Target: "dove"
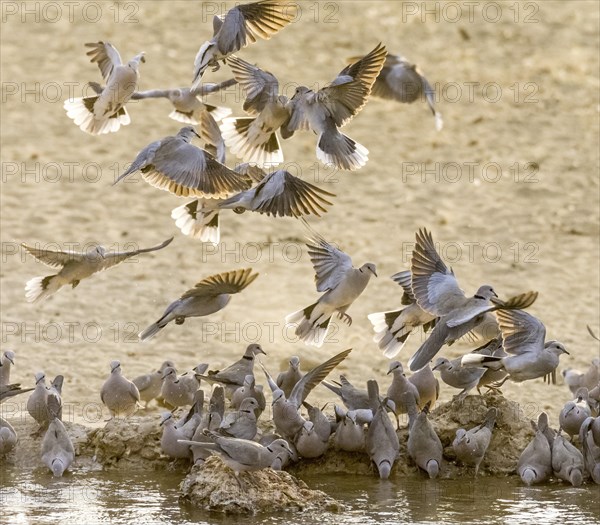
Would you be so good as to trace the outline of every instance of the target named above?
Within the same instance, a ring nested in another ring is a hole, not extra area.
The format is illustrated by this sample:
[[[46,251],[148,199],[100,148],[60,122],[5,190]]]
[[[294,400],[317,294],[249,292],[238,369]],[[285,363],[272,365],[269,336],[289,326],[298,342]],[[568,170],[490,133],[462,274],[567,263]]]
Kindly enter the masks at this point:
[[[365,432],[362,424],[358,423],[355,411],[347,411],[336,405],[335,410],[337,425],[333,438],[333,442],[338,449],[349,452],[357,452],[365,450]]]
[[[552,467],[551,446],[545,434],[548,428],[548,418],[546,413],[542,412],[539,416],[537,426],[532,420],[532,427],[535,433],[533,440],[528,444],[521,454],[518,461],[517,470],[523,482],[529,485],[546,481],[552,473]]]
[[[61,477],[70,466],[74,460],[75,456],[75,451],[70,437],[64,425],[58,416],[58,412],[61,408],[61,404],[55,394],[53,393],[48,396],[48,411],[50,419],[49,425],[42,442],[42,460],[52,472],[55,477]]]
[[[27,403],[27,409],[32,418],[44,429],[50,421],[47,405],[47,401],[49,390],[46,384],[45,375],[42,371],[35,374],[35,388],[33,392],[29,397]]]
[[[196,377],[192,376],[191,380],[187,381],[184,376],[177,376],[176,370],[172,367],[168,366],[163,370],[162,381],[162,385],[160,395],[167,404],[173,407],[179,407],[192,405],[194,403],[195,395],[200,385],[200,381]]]
[[[395,411],[395,407],[393,401],[386,399],[382,401],[379,397],[379,389],[376,381],[368,380],[367,385],[370,401],[375,408],[373,418],[369,425],[365,441],[366,450],[371,460],[376,466],[381,479],[388,479],[392,468],[398,456],[399,450],[399,442],[393,425],[387,413],[387,407]]]
[[[0,403],[2,403],[7,399],[14,396],[34,390],[34,388],[21,389],[20,384],[9,384],[0,386]]]
[[[583,423],[580,428],[579,439],[582,446],[585,467],[595,483],[600,484],[600,427],[599,418],[588,417]],[[595,428],[597,436],[595,438],[593,428]]]
[[[417,66],[401,56],[388,54],[384,64],[372,87],[371,96],[378,98],[397,101],[403,103],[411,103],[424,97],[435,119],[436,130],[441,131],[443,124],[442,115],[435,109],[435,91]]]
[[[335,382],[331,383],[326,381],[321,382],[323,385],[340,397],[347,409],[352,411],[364,409],[371,410],[371,404],[368,393],[367,391],[356,388],[344,375],[340,375],[340,382]]]
[[[245,376],[243,385],[235,390],[231,398],[231,404],[234,409],[239,409],[244,399],[248,398],[252,398],[256,400],[257,404],[255,411],[257,420],[266,408],[266,402],[262,386],[256,386],[254,377],[251,373]]]
[[[448,385],[462,390],[455,398],[459,402],[465,399],[471,389],[476,387],[487,369],[467,367],[461,365],[461,357],[451,361],[443,357],[439,357],[436,361],[432,370],[434,371],[439,370],[442,381]]]
[[[175,368],[172,361],[164,361],[159,369],[150,373],[139,376],[133,379],[132,381],[138,389],[140,396],[140,400],[145,402],[145,408],[147,408],[149,403],[154,399],[158,398],[161,394],[161,390],[163,382],[162,376],[166,368],[169,367]]]
[[[568,482],[574,487],[578,487],[582,485],[585,471],[584,462],[584,458],[581,452],[573,445],[564,438],[559,431],[554,439],[551,450],[552,460],[552,468],[555,476],[558,478]]]
[[[402,271],[390,277],[404,289],[401,301],[405,308],[390,311],[373,313],[367,316],[376,334],[373,339],[378,345],[379,349],[384,351],[385,357],[393,358],[401,351],[413,330],[422,325],[425,333],[435,325],[435,317],[422,309],[417,303],[411,287],[412,277],[410,271]]]
[[[507,373],[504,369],[496,370],[486,367],[486,371],[480,379],[477,388],[478,392],[481,394],[481,388],[485,387],[489,390],[494,390],[494,385],[502,381],[507,375]],[[506,357],[508,354],[504,351],[502,343],[502,337],[499,336],[474,350],[471,353],[482,355],[486,355],[498,357]]]
[[[139,152],[137,156],[128,169],[115,180],[114,185],[140,170],[144,180],[152,186],[177,196],[186,197],[190,196],[219,198],[248,189],[251,184],[250,178],[231,170],[217,160],[208,152],[191,144],[193,136],[201,138],[192,126],[187,126],[180,129],[176,136],[169,136],[151,143]]]
[[[335,313],[351,326],[352,318],[345,312],[365,289],[372,275],[377,276],[375,263],[365,263],[359,268],[353,267],[351,257],[331,244],[314,231],[312,237],[307,244],[309,255],[316,274],[316,287],[318,292],[325,292],[316,302],[298,311],[288,315],[285,319],[287,325],[296,325],[295,335],[306,344],[321,347],[325,341],[332,317]]]
[[[11,368],[15,363],[15,352],[8,350],[3,352],[0,356],[0,387],[7,386],[10,382],[10,374]]]
[[[217,92],[221,90],[237,84],[236,79],[231,79],[218,84],[210,83],[202,84],[199,88],[195,90],[185,87],[170,89],[157,89],[133,93],[131,100],[141,100],[155,98],[164,98],[168,99],[174,108],[169,115],[169,118],[182,123],[192,125],[197,125],[201,123],[203,117],[203,113],[209,113],[217,122],[232,113],[231,109],[229,108],[210,105],[203,102],[200,97],[208,94]]]
[[[305,422],[300,430],[296,435],[294,439],[294,444],[299,455],[305,458],[316,458],[321,456],[327,451],[329,443],[329,438],[331,434],[331,424],[329,420],[319,408],[304,402],[303,405],[308,409],[309,421]]]
[[[162,243],[153,247],[120,252],[111,252],[101,245],[93,245],[84,252],[68,251],[58,251],[35,247],[22,243],[22,247],[37,260],[52,268],[61,268],[57,274],[32,278],[26,284],[25,288],[26,300],[30,302],[38,302],[57,292],[62,286],[71,285],[73,289],[84,279],[89,277],[96,273],[110,268],[140,254],[161,250],[172,242],[173,236]]]
[[[462,357],[462,366],[484,367],[496,370],[504,369],[508,374],[501,382],[496,385],[498,387],[509,379],[515,382],[520,382],[541,377],[549,376],[555,384],[556,369],[559,363],[559,355],[564,354],[569,354],[562,343],[553,340],[545,341],[546,333],[545,327],[541,321],[530,314],[520,310],[500,310],[496,312],[502,333],[502,343],[507,356],[488,356],[476,354],[468,354]]]
[[[486,319],[484,314],[502,309],[526,308],[535,302],[538,292],[528,292],[512,298],[505,302],[500,300],[492,287],[488,285],[481,286],[473,297],[467,298],[460,288],[452,270],[447,267],[437,252],[431,233],[422,228],[416,235],[416,242],[412,255],[411,267],[413,292],[420,307],[431,314],[439,317],[430,335],[409,360],[409,367],[413,372],[426,365],[439,351],[444,344],[449,344],[465,335]]]
[[[110,363],[111,374],[103,384],[100,391],[100,397],[104,405],[108,408],[112,418],[125,417],[131,416],[137,409],[140,398],[139,392],[135,384],[123,376],[121,366],[119,360],[115,360]]]
[[[416,404],[421,411],[428,402],[431,410],[439,397],[439,382],[433,373],[431,367],[427,365],[411,375],[407,380],[415,386],[419,394],[419,402]]]
[[[196,89],[200,84],[203,74],[208,67],[213,67],[216,72],[220,67],[219,62],[259,39],[269,40],[272,36],[298,18],[298,5],[284,0],[261,0],[261,1],[238,5],[228,11],[223,16],[216,15],[213,19],[213,37],[201,46],[194,60],[194,76],[192,89]]]
[[[224,416],[225,397],[223,387],[217,385],[214,388],[209,403],[208,411],[203,417],[194,434],[191,440],[203,442],[212,443],[212,440],[204,434],[204,430],[217,431]],[[194,464],[205,460],[210,456],[210,451],[201,447],[190,446],[193,457]]]
[[[286,397],[290,395],[293,388],[296,384],[303,376],[300,370],[300,360],[298,356],[292,356],[289,361],[289,366],[288,370],[281,372],[277,377],[276,384],[284,393]]]
[[[406,378],[402,365],[399,361],[391,361],[387,374],[393,374],[393,380],[387,391],[386,397],[390,399],[394,402],[396,408],[395,415],[407,413],[407,408],[405,404],[405,394],[408,394],[414,398],[416,404],[420,405],[420,396],[417,387]]]
[[[262,363],[260,365],[264,372],[273,395],[272,408],[273,412],[272,416],[278,433],[284,437],[293,439],[303,426],[306,420],[300,415],[299,410],[302,404],[311,391],[337,366],[350,354],[351,348],[343,351],[317,366],[303,376],[303,377],[294,387],[289,397],[286,397],[282,390],[279,388]]]
[[[252,274],[252,269],[244,269],[220,273],[208,277],[200,281],[192,288],[183,293],[180,298],[171,303],[160,318],[137,335],[141,342],[146,341],[152,338],[172,321],[177,325],[183,324],[186,318],[207,316],[225,308],[231,299],[232,295],[241,292],[258,277],[258,273]]]
[[[140,53],[130,60],[127,64],[123,64],[117,49],[110,43],[100,41],[96,43],[86,43],[85,46],[91,48],[86,54],[91,58],[91,63],[97,63],[106,84],[105,88],[97,95],[80,98],[72,98],[65,101],[63,106],[68,115],[81,130],[92,135],[99,135],[118,131],[121,125],[128,125],[131,121],[125,106],[136,90],[139,79],[139,70],[140,62],[145,62],[144,52]]]
[[[563,377],[565,383],[571,391],[574,396],[578,389],[583,386],[583,381],[584,375],[581,371],[570,368],[562,370],[561,374]]]
[[[226,392],[230,398],[238,387],[244,386],[245,379],[247,375],[254,376],[254,365],[255,359],[258,354],[266,354],[260,345],[256,343],[248,345],[242,357],[231,365],[222,370],[212,371],[208,371],[206,375],[200,377],[212,384],[216,382],[221,384],[227,388]]]
[[[194,396],[192,406],[187,415],[181,421],[175,422],[172,412],[162,412],[160,425],[163,429],[160,443],[162,451],[167,455],[173,458],[190,458],[191,452],[189,445],[179,443],[180,439],[187,440],[191,439],[195,433],[202,420],[202,410],[204,397],[203,393],[200,389]]]
[[[407,450],[409,455],[419,468],[427,472],[430,479],[438,478],[441,466],[443,448],[440,440],[427,416],[429,412],[429,407],[427,404],[421,411],[417,413],[416,404],[413,397],[405,394],[405,400],[409,417],[409,435],[407,443]]]
[[[259,407],[257,402],[253,397],[248,397],[242,401],[239,409],[235,412],[226,414],[219,427],[218,432],[226,436],[242,439],[253,440],[257,433],[257,422],[256,411]]]
[[[18,441],[18,438],[16,432],[10,423],[6,420],[0,417],[0,457],[2,457],[9,453],[16,445]]]
[[[487,412],[483,423],[469,430],[461,428],[456,431],[456,436],[452,444],[452,446],[457,458],[463,463],[475,467],[475,476],[476,478],[481,463],[490,443],[497,416],[497,409],[492,407]]]
[[[368,160],[369,150],[338,130],[346,124],[363,108],[367,101],[373,84],[384,63],[387,52],[383,45],[378,44],[372,51],[361,59],[349,65],[340,72],[334,81],[316,92],[305,86],[299,86],[287,106],[290,116],[281,128],[282,138],[287,139],[297,131],[312,131],[318,135],[316,154],[319,161],[328,166],[333,166],[338,169],[351,171],[361,169]]]
[[[209,443],[189,440],[179,440],[180,443],[210,450],[222,458],[226,465],[232,469],[237,477],[241,471],[255,471],[270,467],[277,455],[284,453],[293,454],[287,442],[283,439],[277,439],[265,447],[253,441],[222,436],[214,432],[205,430],[205,434],[209,436],[213,442]]]
[[[600,358],[594,358],[590,364],[589,368],[583,375],[582,381],[582,385],[590,390],[594,388],[600,381]]]
[[[283,451],[276,455],[271,464],[271,468],[274,470],[282,470],[289,464],[298,462],[300,458],[295,449],[294,445],[287,441],[290,451],[291,452]],[[278,439],[283,439],[279,435],[274,433],[265,435],[257,442],[266,447]]]
[[[560,428],[566,432],[571,437],[578,435],[582,424],[587,418],[591,416],[591,409],[589,403],[589,397],[587,388],[583,387],[577,391],[575,400],[567,402],[562,409],[559,415],[559,420]]]

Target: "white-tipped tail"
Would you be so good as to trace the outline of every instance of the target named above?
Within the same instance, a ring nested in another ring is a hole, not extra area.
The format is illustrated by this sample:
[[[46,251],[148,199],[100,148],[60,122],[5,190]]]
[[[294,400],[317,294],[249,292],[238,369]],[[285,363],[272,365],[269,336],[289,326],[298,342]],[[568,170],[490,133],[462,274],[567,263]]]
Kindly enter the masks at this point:
[[[232,108],[214,106],[205,104],[206,109],[215,121],[220,121],[232,114]]]
[[[174,109],[169,115],[170,118],[176,121],[187,124],[197,125],[201,124],[202,112],[206,111],[213,117],[215,121],[219,121],[228,116],[233,112],[230,108],[207,105],[205,105],[197,109],[189,112],[185,112]]]
[[[315,305],[315,304],[288,315],[285,319],[287,326],[296,326],[295,331],[295,335],[306,344],[312,346],[321,347],[325,341],[332,317],[322,320],[322,316],[317,319],[313,322],[310,321],[310,316]]]
[[[58,291],[63,285],[57,275],[51,275],[53,276],[37,277],[32,278],[25,284],[25,294],[27,302],[37,302],[44,299]]]
[[[352,139],[336,130],[335,132],[328,131],[320,135],[316,151],[317,158],[326,165],[332,165],[339,169],[351,171],[358,170],[367,163],[369,150]]]
[[[196,55],[194,62],[194,76],[192,85],[192,89],[197,89],[200,85],[202,80],[202,76],[208,66],[212,60],[214,55],[214,43],[210,41],[206,41],[200,48]]]
[[[195,200],[171,210],[171,216],[175,221],[177,227],[181,230],[184,235],[198,239],[203,242],[209,242],[215,244],[220,243],[219,215],[219,211],[215,210],[202,208],[199,201]]]
[[[259,127],[251,125],[257,120],[253,118],[242,117],[240,118],[226,118],[222,121],[221,128],[223,139],[232,153],[246,162],[255,164],[260,167],[265,168],[277,165],[283,162],[283,153],[276,132],[263,132]]]
[[[148,340],[155,336],[158,332],[162,330],[166,324],[162,326],[157,322],[147,327],[147,328],[138,334],[139,339],[143,342]]]
[[[463,356],[461,360],[461,366],[468,368],[489,368],[494,370],[498,370],[502,368],[502,357],[496,356],[490,356],[473,353],[470,353]]]
[[[402,314],[403,310],[373,313],[368,315],[368,319],[372,323],[375,333],[373,340],[377,343],[379,348],[384,351],[385,357],[392,358],[398,354],[402,349],[412,330],[412,327],[404,324]]]
[[[97,96],[80,98],[69,99],[64,102],[64,108],[67,114],[82,131],[94,135],[104,134],[118,131],[121,125],[126,125],[130,124],[131,120],[125,108],[121,108],[114,114],[105,118],[97,119],[94,114],[94,104],[98,98]]]

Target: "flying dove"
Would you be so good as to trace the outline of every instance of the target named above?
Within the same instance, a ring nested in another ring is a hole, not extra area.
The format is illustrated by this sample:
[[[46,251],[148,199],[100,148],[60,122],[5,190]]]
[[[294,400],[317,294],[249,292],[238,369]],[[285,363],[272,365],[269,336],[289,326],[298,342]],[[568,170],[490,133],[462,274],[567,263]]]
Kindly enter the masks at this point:
[[[10,384],[6,385],[0,386],[0,403],[2,403],[7,399],[14,396],[34,390],[34,388],[21,389],[20,384]]]
[[[18,438],[16,432],[10,423],[6,420],[0,417],[0,457],[2,457],[9,453],[16,445],[18,441]]]
[[[303,376],[303,377],[294,387],[289,397],[286,397],[282,390],[278,386],[263,365],[261,365],[273,394],[272,415],[278,433],[287,438],[293,439],[303,426],[306,420],[300,415],[299,410],[302,404],[314,387],[324,380],[326,376],[348,356],[352,349],[348,349],[336,355],[314,368]]]
[[[409,455],[419,468],[428,473],[430,479],[438,478],[441,467],[443,447],[440,440],[435,431],[432,424],[428,418],[429,406],[427,405],[417,414],[416,405],[411,395],[406,395],[405,400],[409,416],[409,435],[407,443],[407,450]]]
[[[322,384],[330,390],[340,397],[347,409],[353,411],[363,409],[371,410],[371,403],[369,399],[368,391],[360,389],[354,386],[344,375],[340,375],[340,379],[339,383],[334,381],[333,382],[323,381]]]
[[[405,402],[405,395],[408,394],[414,398],[416,405],[420,405],[420,395],[416,386],[406,378],[402,365],[399,361],[391,361],[387,374],[392,374],[393,378],[392,382],[387,391],[386,396],[394,402],[396,409],[395,414],[397,415],[407,413],[407,408]]]
[[[244,379],[244,384],[235,390],[231,398],[231,405],[235,410],[239,409],[244,399],[248,398],[252,398],[256,400],[257,404],[255,411],[257,420],[266,408],[266,400],[264,395],[262,386],[256,386],[255,379],[253,374],[247,374]]]
[[[81,130],[92,135],[97,135],[118,131],[121,125],[130,125],[130,118],[125,106],[136,90],[139,79],[139,68],[140,62],[145,62],[144,53],[138,54],[126,64],[122,63],[121,58],[116,48],[108,42],[100,41],[96,43],[86,43],[85,46],[91,48],[86,54],[91,58],[91,63],[97,63],[107,86],[96,96],[69,99],[64,102],[64,108],[69,116]]]
[[[164,361],[158,370],[136,377],[132,381],[138,389],[140,396],[140,400],[145,402],[145,408],[147,408],[149,403],[160,396],[163,382],[163,373],[167,367],[174,367],[173,361]]]
[[[278,375],[276,381],[277,386],[283,391],[286,397],[290,395],[293,388],[296,384],[303,376],[300,370],[300,359],[296,356],[292,356],[289,361],[289,368]]]
[[[432,370],[434,371],[439,370],[442,381],[448,385],[463,390],[455,397],[458,402],[462,401],[472,389],[476,387],[487,369],[483,368],[475,368],[462,366],[460,357],[451,361],[443,357],[439,357],[436,361]]]
[[[295,20],[298,15],[297,4],[283,0],[261,0],[261,1],[238,5],[228,11],[223,15],[216,15],[213,19],[213,37],[201,46],[195,58],[194,65],[194,77],[192,86],[193,90],[199,86],[205,70],[211,66],[215,71],[220,68],[219,61],[224,61],[227,57],[259,39],[269,40],[276,33]]]
[[[57,274],[32,278],[25,285],[26,298],[28,302],[36,302],[44,299],[57,292],[61,287],[71,284],[73,289],[84,279],[89,277],[96,273],[110,268],[140,254],[160,250],[172,242],[173,236],[171,238],[153,247],[120,252],[110,252],[100,245],[94,245],[84,252],[66,251],[57,251],[20,244],[23,248],[37,260],[52,268],[61,268]]]
[[[355,268],[350,257],[345,253],[328,242],[314,231],[312,236],[307,244],[308,252],[316,274],[316,287],[318,292],[325,292],[316,302],[298,311],[288,315],[285,320],[288,325],[296,325],[295,333],[305,344],[321,347],[325,341],[332,317],[336,313],[342,319],[350,325],[353,319],[345,312],[365,289],[372,275],[377,276],[375,263],[365,263],[359,268]]]
[[[304,458],[316,458],[321,456],[327,451],[329,443],[329,438],[331,434],[331,424],[329,420],[318,407],[309,404],[305,402],[302,404],[308,409],[309,421],[305,422],[303,426],[294,438],[294,444],[299,455]]]
[[[191,196],[202,197],[226,197],[233,193],[242,191],[250,187],[251,182],[249,177],[243,176],[222,164],[209,153],[191,144],[191,140],[195,136],[201,138],[192,126],[182,127],[176,136],[170,136],[154,142],[142,149],[126,171],[116,179],[113,185],[136,172],[140,171],[144,180],[152,186],[178,196],[185,197]]]
[[[537,299],[537,292],[528,292],[512,298],[505,302],[500,300],[492,287],[488,285],[481,286],[473,297],[468,298],[460,288],[452,270],[446,266],[436,250],[432,236],[425,228],[417,232],[411,265],[413,292],[420,307],[431,314],[439,317],[430,335],[409,361],[409,367],[413,372],[426,365],[438,352],[444,344],[449,344],[465,335],[483,321],[486,313],[503,309],[527,308]]]
[[[100,389],[100,397],[105,406],[108,408],[112,418],[125,417],[131,416],[137,409],[140,398],[139,392],[135,384],[123,376],[121,366],[119,361],[115,360],[110,363],[111,373]]]
[[[193,437],[197,428],[200,424],[202,420],[203,391],[199,390],[195,394],[192,402],[192,406],[188,413],[182,421],[175,422],[172,412],[164,412],[161,416],[160,426],[162,426],[163,430],[161,438],[161,449],[167,455],[173,458],[189,458],[191,454],[189,445],[181,444],[179,440],[188,440]]]
[[[435,325],[435,317],[422,309],[417,303],[411,287],[412,277],[410,271],[402,271],[390,277],[404,289],[401,301],[405,308],[389,311],[369,314],[368,318],[372,324],[375,332],[374,340],[387,358],[393,358],[401,351],[412,331],[422,325],[425,333]]]
[[[10,350],[5,350],[0,356],[0,387],[7,386],[10,382],[10,374],[11,368],[15,363],[15,353]]]
[[[583,386],[584,373],[578,370],[570,368],[562,370],[561,374],[565,383],[571,391],[574,396],[578,389]]]
[[[452,444],[452,446],[457,458],[463,463],[475,467],[475,477],[477,476],[480,465],[491,441],[493,429],[496,421],[497,413],[497,409],[493,407],[488,410],[483,423],[469,430],[461,428],[456,431],[456,436]]]
[[[205,430],[205,434],[211,437],[212,443],[201,442],[188,440],[180,440],[180,443],[195,446],[199,448],[204,448],[213,452],[222,458],[226,465],[232,469],[237,477],[241,471],[255,471],[270,467],[275,457],[283,452],[293,454],[287,442],[283,439],[277,439],[267,446],[261,445],[257,442],[241,439],[225,437],[211,431]]]
[[[162,316],[154,323],[149,326],[139,334],[140,341],[146,341],[153,337],[169,323],[174,320],[177,325],[182,325],[187,317],[203,317],[219,311],[227,306],[233,294],[239,293],[256,279],[258,273],[251,274],[252,269],[244,269],[225,272],[207,277],[188,290],[178,299],[169,305]]]
[[[579,438],[582,448],[585,466],[586,470],[590,475],[595,483],[600,485],[600,422],[600,418],[596,418],[588,417],[583,423],[580,429]],[[595,439],[593,429],[595,427],[598,435]]]
[[[65,471],[69,468],[75,457],[75,451],[70,437],[64,425],[58,416],[58,412],[61,408],[61,404],[54,393],[48,396],[48,411],[50,419],[49,425],[42,442],[42,460],[52,472],[55,477],[61,477]]]
[[[398,457],[399,449],[399,441],[393,425],[387,413],[387,407],[395,408],[392,400],[380,400],[379,395],[379,389],[376,381],[368,380],[367,386],[371,403],[375,408],[373,418],[368,428],[365,443],[367,453],[376,466],[381,479],[388,479],[394,463]]]
[[[582,424],[587,418],[591,416],[591,409],[589,403],[589,396],[587,388],[583,387],[577,391],[575,400],[567,402],[562,409],[559,415],[559,422],[560,428],[566,432],[571,437],[578,435]]]
[[[258,354],[267,354],[258,343],[253,343],[248,345],[242,357],[231,365],[222,370],[213,371],[209,370],[206,375],[202,375],[201,378],[212,384],[217,383],[223,385],[226,389],[227,396],[231,397],[238,388],[244,385],[245,379],[248,374],[254,376],[254,367],[255,359]]]
[[[581,452],[573,445],[564,438],[560,432],[554,439],[552,447],[552,468],[555,476],[558,478],[568,482],[574,487],[578,487],[582,485],[585,471],[584,462],[584,458]]]
[[[281,128],[282,138],[287,139],[297,131],[313,131],[318,137],[316,153],[318,158],[323,164],[345,170],[357,170],[364,166],[368,159],[368,151],[364,146],[338,131],[363,108],[367,101],[373,84],[384,63],[387,52],[383,45],[378,44],[372,51],[361,59],[349,65],[340,72],[334,81],[316,92],[304,86],[297,87],[294,95],[287,105],[290,116]]]
[[[408,379],[417,389],[419,394],[419,402],[416,404],[421,411],[428,402],[431,410],[439,397],[439,382],[433,373],[432,368],[428,365],[411,375]]]
[[[242,439],[253,440],[257,433],[257,422],[256,411],[259,407],[257,402],[253,397],[248,397],[242,401],[240,407],[237,411],[226,414],[219,427],[218,432],[226,436]]]
[[[521,454],[517,466],[517,470],[523,482],[529,485],[546,481],[552,475],[552,466],[551,447],[544,432],[548,429],[548,420],[546,412],[542,412],[539,416],[537,426],[532,420],[532,424],[535,434],[533,439],[526,447]]]
[[[336,405],[335,410],[337,425],[333,439],[335,446],[340,450],[351,452],[365,451],[365,434],[363,426],[357,422],[355,411],[347,411]]]
[[[502,333],[503,349],[509,354],[505,357],[474,354],[468,354],[462,357],[462,365],[491,368],[495,370],[503,369],[509,374],[496,386],[498,387],[508,379],[517,382],[548,376],[555,382],[556,369],[559,363],[559,355],[568,353],[562,343],[553,340],[545,342],[546,332],[545,327],[541,321],[530,314],[520,310],[500,310],[496,312]]]

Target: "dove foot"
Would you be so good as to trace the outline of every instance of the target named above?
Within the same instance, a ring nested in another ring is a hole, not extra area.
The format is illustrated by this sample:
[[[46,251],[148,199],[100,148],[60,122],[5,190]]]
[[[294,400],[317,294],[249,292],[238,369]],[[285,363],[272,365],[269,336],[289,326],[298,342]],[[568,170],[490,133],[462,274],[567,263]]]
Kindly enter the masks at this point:
[[[178,325],[182,325],[185,321],[185,317],[181,316],[175,318],[175,324]]]
[[[348,314],[340,312],[338,312],[338,316],[342,321],[350,326],[352,325],[352,318]]]

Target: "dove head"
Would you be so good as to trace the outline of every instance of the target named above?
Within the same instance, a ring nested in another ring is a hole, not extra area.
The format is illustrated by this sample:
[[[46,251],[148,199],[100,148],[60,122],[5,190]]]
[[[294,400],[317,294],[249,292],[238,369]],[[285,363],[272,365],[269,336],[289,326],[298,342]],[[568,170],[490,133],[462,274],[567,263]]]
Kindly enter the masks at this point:
[[[307,95],[307,94],[313,92],[308,87],[304,86],[299,86],[295,91],[294,96],[293,94],[292,100],[293,100],[297,97],[301,97]]]
[[[66,467],[62,461],[61,459],[56,458],[52,461],[51,468],[52,472],[55,477],[61,477],[65,471]]]
[[[273,393],[273,400],[272,405],[274,405],[281,400],[281,401],[285,401],[285,395],[282,389],[276,389]]]
[[[391,399],[390,398],[386,398],[384,402],[384,407],[387,407],[390,411],[395,413],[396,411],[396,406],[395,402]]]
[[[183,140],[187,143],[191,142],[194,136],[198,137],[196,138],[201,138],[199,134],[196,131],[193,126],[186,126],[182,128],[181,128],[177,134],[177,137],[182,139]]]
[[[7,427],[0,427],[0,441],[6,441],[10,439],[12,435],[10,429]]]
[[[537,478],[537,474],[533,468],[529,467],[528,467],[521,473],[521,477],[524,483],[529,486],[530,485],[535,482]]]
[[[14,364],[15,357],[15,353],[12,351],[8,350],[3,353],[2,358],[0,361],[2,365],[6,363],[6,361],[10,362],[13,366],[15,363]]]
[[[165,361],[164,361],[158,371],[159,372],[162,374],[166,368],[170,367],[174,369],[175,369],[175,366],[173,362],[169,360]]]
[[[456,436],[455,441],[459,443],[463,441],[467,441],[468,443],[467,433],[465,429],[459,428],[456,432]]]
[[[545,347],[545,349],[558,356],[559,356],[564,353],[569,355],[569,353],[565,348],[563,344],[557,341],[553,340],[546,342]]]
[[[426,469],[428,473],[430,479],[432,479],[436,478],[439,474],[439,465],[438,461],[434,459],[430,459],[427,463],[426,465]]]
[[[110,363],[111,374],[114,373],[120,374],[121,373],[120,362],[117,360],[115,360]]]
[[[35,374],[35,383],[36,385],[41,382],[45,383],[45,375],[43,372],[39,372]]]
[[[484,285],[479,288],[474,296],[475,298],[480,299],[487,301],[491,300],[492,298],[496,298],[498,297],[496,293],[493,288],[489,285]]]
[[[577,390],[576,394],[576,398],[577,402],[586,401],[590,400],[589,399],[589,392],[587,388],[586,387],[582,387]]]
[[[285,451],[290,457],[294,457],[294,453],[290,448],[288,444],[284,439],[278,438],[271,442],[266,448],[271,452],[277,455]]]
[[[452,366],[450,362],[447,358],[439,357],[436,361],[433,367],[432,366],[432,371],[439,370],[437,369],[444,370],[449,370],[453,367]]]
[[[402,364],[398,361],[394,361],[390,363],[389,368],[387,374],[394,373],[398,373],[403,374],[403,369]]]
[[[360,270],[362,273],[366,273],[370,278],[370,274],[373,274],[376,278],[377,276],[376,269],[376,265],[373,263],[366,263],[361,266]]]
[[[580,469],[575,467],[572,467],[569,472],[569,479],[572,485],[572,486],[577,487],[581,486],[583,482],[583,477],[582,473]]]
[[[292,356],[289,361],[289,364],[292,370],[298,370],[299,368],[300,361],[299,357],[295,356]]]
[[[242,402],[240,406],[240,411],[249,412],[253,412],[257,409],[259,408],[258,403],[253,397],[248,397],[250,398],[245,398]]]
[[[135,71],[139,68],[140,63],[145,63],[145,52],[142,52],[132,58],[128,63],[127,66]]]
[[[174,368],[172,367],[168,367],[166,368],[165,368],[162,374],[162,380],[164,380],[169,377],[169,380],[175,380],[176,376],[176,372]]]
[[[163,426],[168,420],[172,419],[173,416],[171,412],[163,412],[161,415],[159,426]]]
[[[209,363],[202,363],[198,365],[193,369],[193,370],[195,374],[204,374],[207,370],[209,365],[207,364]]]
[[[250,344],[247,348],[245,352],[245,357],[250,357],[254,358],[257,355],[261,353],[265,355],[268,355],[263,350],[259,344],[253,343],[255,344]]]
[[[377,464],[378,470],[381,479],[388,479],[391,472],[392,465],[390,461],[386,459],[385,459],[381,461]]]
[[[353,424],[357,424],[357,415],[355,411],[348,411],[346,414],[346,415],[345,419],[350,421]]]

